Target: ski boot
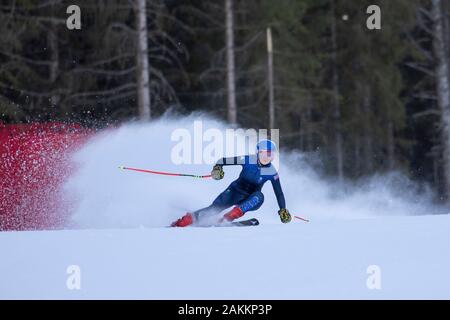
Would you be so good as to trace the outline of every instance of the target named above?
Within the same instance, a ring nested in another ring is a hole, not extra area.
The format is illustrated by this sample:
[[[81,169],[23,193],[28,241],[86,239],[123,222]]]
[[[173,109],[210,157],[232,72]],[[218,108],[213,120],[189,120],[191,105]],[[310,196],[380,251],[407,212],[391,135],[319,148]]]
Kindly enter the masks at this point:
[[[225,214],[224,215],[219,221],[219,223],[226,221],[230,222],[243,216],[244,214],[241,209],[237,206]]]
[[[171,227],[186,227],[193,224],[193,218],[192,214],[188,213],[185,214],[185,215],[176,221],[171,224]]]

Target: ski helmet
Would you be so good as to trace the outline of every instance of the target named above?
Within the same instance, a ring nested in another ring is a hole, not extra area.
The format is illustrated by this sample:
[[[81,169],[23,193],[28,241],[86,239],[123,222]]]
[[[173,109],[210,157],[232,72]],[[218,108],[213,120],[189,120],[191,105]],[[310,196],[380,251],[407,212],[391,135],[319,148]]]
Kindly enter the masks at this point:
[[[273,152],[276,152],[277,150],[276,144],[273,141],[265,139],[258,142],[257,147],[257,152],[261,151],[262,150]]]

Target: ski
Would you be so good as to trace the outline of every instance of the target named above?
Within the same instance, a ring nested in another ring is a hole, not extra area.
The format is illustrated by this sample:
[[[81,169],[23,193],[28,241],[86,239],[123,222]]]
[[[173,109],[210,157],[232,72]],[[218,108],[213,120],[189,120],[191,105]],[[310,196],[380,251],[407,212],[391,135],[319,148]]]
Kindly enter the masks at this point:
[[[220,223],[214,224],[196,224],[189,226],[192,227],[199,227],[203,228],[212,227],[241,227],[254,226],[258,226],[259,224],[259,220],[255,218],[251,218],[251,219],[241,221],[227,222]],[[173,227],[171,226],[166,226],[169,227]]]
[[[241,221],[232,222],[231,225],[234,226],[255,226],[259,225],[259,220],[255,218],[250,219]]]
[[[259,225],[259,220],[255,218],[250,219],[241,221],[228,222],[211,225],[205,227],[240,227],[255,226]]]

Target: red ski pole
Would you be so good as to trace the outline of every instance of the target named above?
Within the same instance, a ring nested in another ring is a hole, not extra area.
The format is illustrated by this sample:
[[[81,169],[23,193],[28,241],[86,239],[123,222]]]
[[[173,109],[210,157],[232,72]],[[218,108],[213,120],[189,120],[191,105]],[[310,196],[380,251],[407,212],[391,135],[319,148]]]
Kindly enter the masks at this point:
[[[308,222],[309,222],[309,220],[298,216],[293,216],[296,218],[303,221]]]
[[[119,169],[123,170],[127,170],[145,173],[156,174],[160,175],[175,176],[191,177],[196,178],[205,178],[203,179],[209,178],[212,176],[210,175],[195,175],[189,174],[175,173],[163,172],[150,170],[144,169],[132,168],[123,166],[119,166]]]

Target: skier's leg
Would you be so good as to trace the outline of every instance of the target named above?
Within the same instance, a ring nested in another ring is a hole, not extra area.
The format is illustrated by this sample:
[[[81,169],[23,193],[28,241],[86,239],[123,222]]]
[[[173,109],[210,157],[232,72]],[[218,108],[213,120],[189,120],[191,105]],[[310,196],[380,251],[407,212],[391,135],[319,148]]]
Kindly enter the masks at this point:
[[[254,211],[260,208],[264,201],[264,196],[261,191],[256,191],[249,196],[245,199],[240,202],[239,203],[239,204],[230,211],[224,215],[223,219],[230,221],[234,220],[242,216],[247,212],[250,211]]]
[[[248,196],[235,189],[233,183],[215,199],[211,205],[202,209],[196,211],[192,213],[187,213],[181,218],[171,224],[171,226],[176,227],[185,227],[191,225],[200,221],[210,216],[212,216],[227,208],[232,206],[238,203]]]
[[[196,211],[193,214],[195,222],[196,221],[200,220],[206,217],[214,215],[227,208],[240,202],[246,196],[239,192],[231,185],[217,197],[210,206]]]
[[[253,193],[248,197],[248,198],[241,202],[238,206],[244,214],[249,211],[254,211],[259,209],[263,203],[264,201],[264,196],[262,192],[261,191],[257,191]]]

